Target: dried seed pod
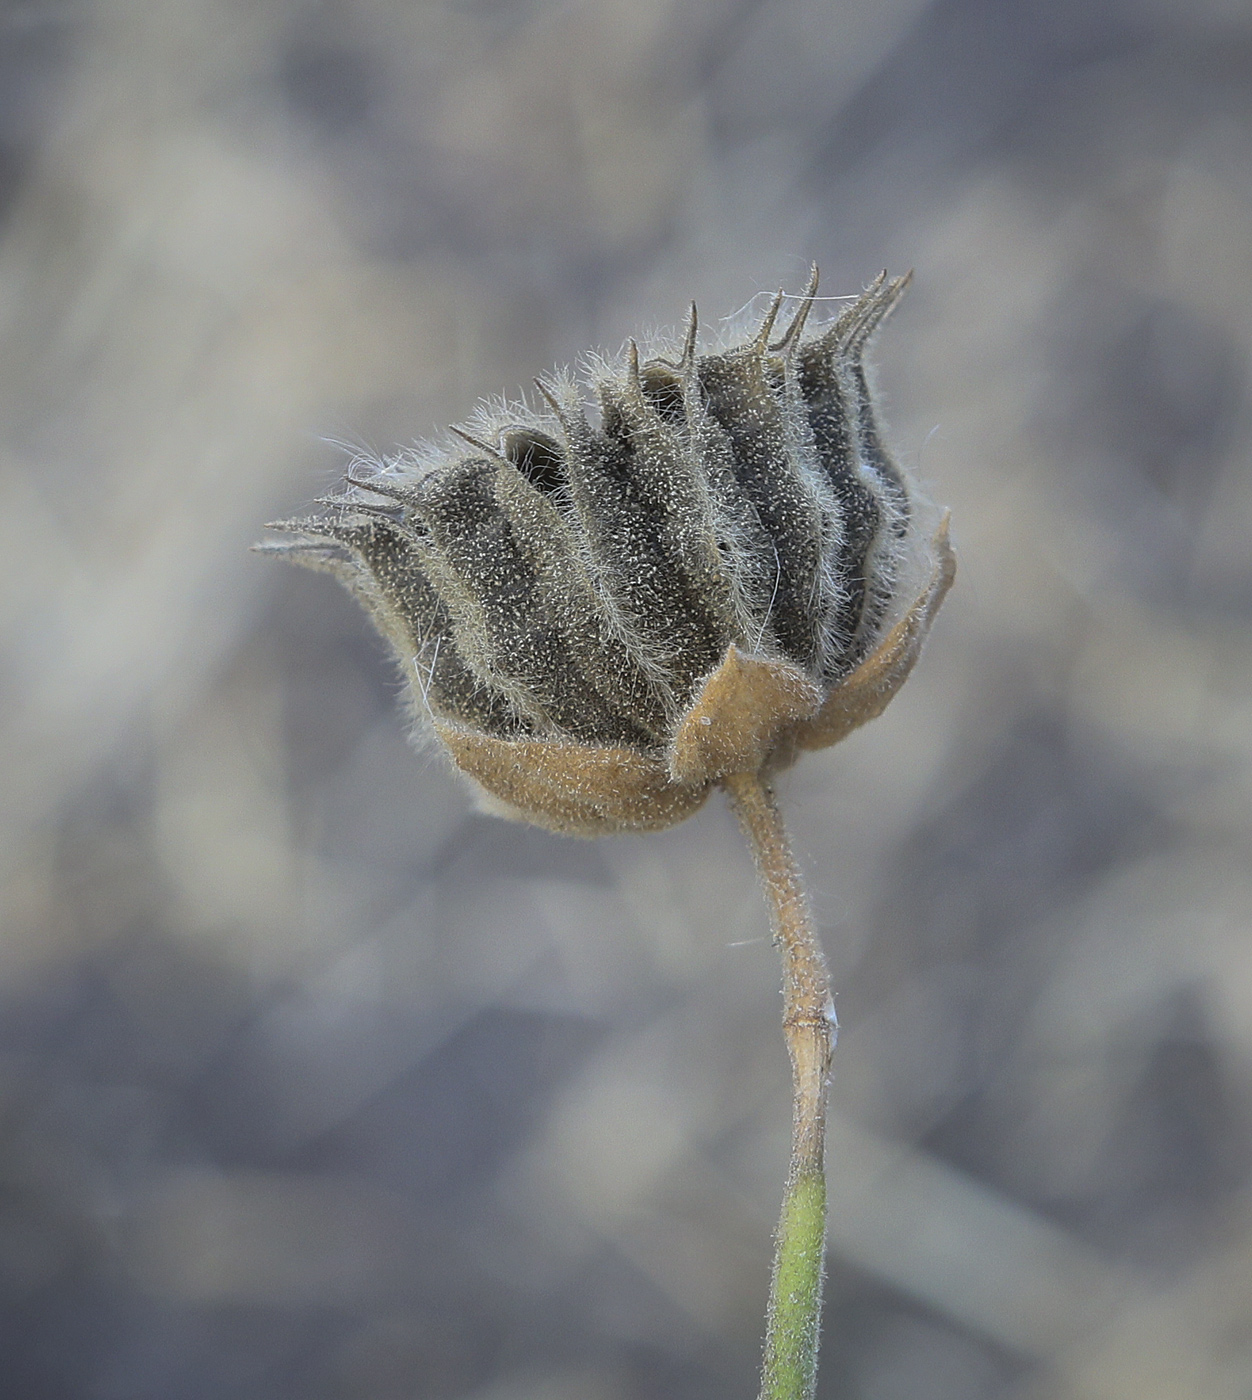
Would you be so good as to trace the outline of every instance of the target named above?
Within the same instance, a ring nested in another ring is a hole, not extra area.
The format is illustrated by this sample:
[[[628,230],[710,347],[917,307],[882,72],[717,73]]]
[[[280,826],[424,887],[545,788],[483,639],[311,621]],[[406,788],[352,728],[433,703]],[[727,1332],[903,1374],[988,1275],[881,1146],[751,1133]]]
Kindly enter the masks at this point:
[[[680,356],[641,358],[636,347],[595,374],[600,420],[592,425],[573,382],[537,383],[549,413],[512,406],[485,412],[454,449],[382,462],[323,504],[324,514],[274,525],[292,538],[263,547],[337,576],[363,603],[402,666],[415,726],[433,730],[459,768],[478,783],[491,809],[573,835],[665,827],[685,817],[728,775],[784,767],[801,750],[825,747],[881,712],[907,675],[955,571],[944,518],[931,531],[916,493],[882,445],[863,364],[865,345],[909,281],[881,276],[831,324],[806,332],[817,289],[816,268],[785,332],[770,342],[784,296],[780,291],[755,335],[741,343],[699,354],[694,305]]]

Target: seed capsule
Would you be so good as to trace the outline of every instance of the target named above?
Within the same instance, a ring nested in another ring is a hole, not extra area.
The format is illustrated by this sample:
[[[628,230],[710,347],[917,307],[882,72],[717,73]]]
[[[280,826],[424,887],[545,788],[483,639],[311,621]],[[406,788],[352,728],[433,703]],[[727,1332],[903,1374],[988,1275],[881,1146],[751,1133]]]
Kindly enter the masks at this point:
[[[274,525],[292,538],[262,547],[337,577],[362,602],[403,668],[414,725],[433,730],[457,766],[478,784],[491,809],[573,835],[665,827],[691,814],[726,775],[783,767],[801,750],[828,746],[883,710],[908,673],[955,572],[945,515],[932,535],[922,522],[920,500],[881,442],[863,362],[866,343],[908,283],[882,276],[832,323],[806,334],[818,287],[816,269],[786,330],[770,341],[784,297],[780,291],[756,334],[742,343],[699,354],[694,305],[681,355],[640,357],[637,346],[595,375],[599,423],[591,424],[572,382],[537,382],[547,413],[514,406],[491,412],[451,450],[381,463],[324,503],[324,514]]]

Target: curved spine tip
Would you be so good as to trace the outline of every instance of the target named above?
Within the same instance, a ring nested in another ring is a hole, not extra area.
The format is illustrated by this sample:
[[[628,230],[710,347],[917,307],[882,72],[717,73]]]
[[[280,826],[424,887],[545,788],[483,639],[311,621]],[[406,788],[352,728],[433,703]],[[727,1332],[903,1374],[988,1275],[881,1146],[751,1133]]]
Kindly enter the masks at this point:
[[[628,386],[633,395],[638,396],[642,394],[639,353],[637,342],[631,337],[627,343],[627,380]]]
[[[886,276],[885,272],[876,280],[871,293],[867,293],[858,306],[859,315],[845,337],[841,351],[848,358],[859,356],[863,351],[870,337],[894,307],[912,279],[912,269],[904,275],[884,284]]]
[[[694,365],[696,345],[698,336],[698,312],[696,303],[693,299],[690,306],[682,356],[678,368],[685,372]]]
[[[553,411],[562,427],[566,427],[566,417],[565,410],[557,398],[553,387],[540,377],[535,377],[532,382],[541,396]]]
[[[389,483],[383,484],[378,477],[365,478],[355,475],[350,468],[344,478],[347,484],[401,502],[409,502],[412,494],[410,490]],[[337,503],[345,504],[341,498]]]
[[[790,345],[797,344],[815,302],[820,276],[818,265],[813,262],[808,282],[800,297],[799,305],[790,323],[780,339],[769,346],[769,351],[773,353],[787,350]]]
[[[556,388],[537,376],[532,382],[552,410],[569,447],[577,438],[581,440],[585,435],[587,428],[585,417],[580,413],[577,418],[571,413],[567,405],[563,404],[558,397]]]
[[[698,325],[698,316],[696,303],[691,301],[682,353],[678,360],[672,360],[659,355],[652,362],[671,368],[685,377],[694,364]]]
[[[508,460],[498,448],[472,435],[463,429],[455,425],[449,425],[449,431],[470,445],[488,454],[495,459],[502,461]]]
[[[890,289],[883,293],[888,273],[884,271],[874,278],[858,299],[839,316],[829,335],[836,353],[845,356],[855,353],[881,315],[878,309]]]
[[[396,520],[396,507],[374,503],[347,500],[343,497],[323,496],[314,498],[315,505],[348,510],[358,515],[375,516],[391,520]]]
[[[767,351],[769,343],[769,338],[785,297],[785,290],[780,288],[775,295],[758,331],[752,347],[758,357],[763,356]]]

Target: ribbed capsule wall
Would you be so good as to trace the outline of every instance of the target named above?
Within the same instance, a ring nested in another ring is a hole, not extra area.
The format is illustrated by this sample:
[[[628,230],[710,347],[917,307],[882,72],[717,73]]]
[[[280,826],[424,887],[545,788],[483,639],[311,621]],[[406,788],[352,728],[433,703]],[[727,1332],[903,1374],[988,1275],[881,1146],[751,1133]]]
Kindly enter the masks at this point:
[[[630,353],[597,375],[598,423],[590,423],[574,385],[539,385],[550,414],[493,415],[456,450],[418,468],[398,460],[357,479],[318,516],[282,524],[293,537],[281,548],[297,562],[333,573],[363,601],[405,670],[414,715],[504,739],[558,739],[663,755],[700,690],[733,648],[746,657],[789,664],[826,692],[873,651],[890,616],[912,524],[908,486],[881,443],[862,361],[867,340],[907,284],[882,277],[829,326],[805,333],[817,290],[814,278],[785,331],[771,342],[782,294],[753,338],[711,353],[698,353],[694,307],[684,350],[674,359]]]

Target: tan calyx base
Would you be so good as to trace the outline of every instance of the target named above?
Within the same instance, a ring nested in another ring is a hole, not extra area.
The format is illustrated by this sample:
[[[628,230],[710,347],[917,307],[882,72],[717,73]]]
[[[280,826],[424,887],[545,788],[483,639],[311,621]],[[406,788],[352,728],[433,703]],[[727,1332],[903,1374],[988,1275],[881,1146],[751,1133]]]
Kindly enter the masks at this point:
[[[678,728],[665,760],[626,747],[600,747],[559,740],[498,738],[441,721],[434,726],[457,766],[484,789],[487,809],[567,834],[593,836],[617,831],[663,829],[684,819],[702,806],[713,786],[729,775],[786,767],[800,751],[827,748],[882,712],[911,671],[935,615],[956,576],[946,513],[933,539],[934,568],[927,585],[879,645],[855,670],[826,694],[793,664],[747,656],[732,644],[718,668],[707,678]]]

